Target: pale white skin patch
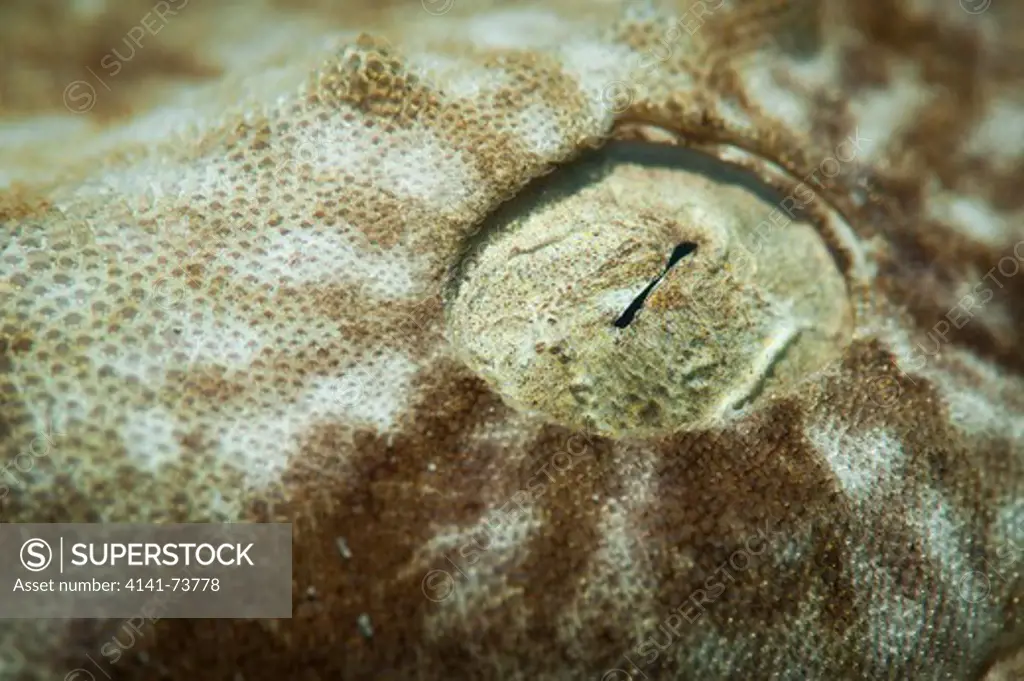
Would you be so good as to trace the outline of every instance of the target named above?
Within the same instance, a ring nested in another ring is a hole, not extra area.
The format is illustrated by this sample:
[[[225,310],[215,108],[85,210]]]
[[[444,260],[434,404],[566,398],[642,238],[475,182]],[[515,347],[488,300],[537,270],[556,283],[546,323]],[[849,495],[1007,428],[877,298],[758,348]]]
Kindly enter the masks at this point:
[[[479,521],[470,526],[442,526],[430,541],[420,547],[408,568],[400,572],[402,578],[421,573],[425,597],[433,601],[435,611],[425,619],[423,632],[428,639],[438,639],[456,632],[465,631],[480,614],[499,603],[523,596],[523,587],[481,582],[477,577],[497,569],[512,570],[527,556],[523,548],[543,523],[532,506],[518,507],[510,498],[504,507],[496,506],[487,510]],[[525,624],[529,614],[527,608],[518,608],[516,627]]]
[[[466,99],[479,100],[487,93],[512,84],[507,72],[499,68],[485,69],[464,58],[450,56],[439,52],[416,53],[409,57],[409,68],[412,73],[428,81],[437,83],[448,93],[456,99]]]
[[[995,519],[993,532],[997,539],[1002,544],[1000,553],[1007,558],[1010,566],[1024,566],[1024,499],[1011,499],[1005,501],[999,508]]]
[[[979,122],[972,133],[967,146],[968,151],[990,160],[994,160],[1001,164],[1009,165],[1020,159],[1024,152],[1024,98],[1011,99],[1007,97],[1001,97],[994,100],[989,106],[987,116]]]
[[[629,473],[630,482],[624,494],[617,498],[608,499],[600,509],[599,534],[603,539],[601,548],[593,554],[581,581],[589,585],[601,585],[603,590],[613,583],[612,591],[618,595],[619,602],[607,604],[609,608],[619,608],[624,600],[634,615],[636,636],[640,636],[657,625],[659,619],[651,597],[651,587],[656,581],[652,568],[652,561],[645,544],[645,538],[636,534],[632,516],[642,514],[656,497],[655,454],[640,448],[619,445],[615,453],[615,468]],[[587,588],[577,598],[577,604],[566,613],[559,629],[566,632],[586,631],[597,625],[595,618],[581,614],[593,611],[593,602],[604,599],[599,591]],[[577,639],[569,635],[563,638],[569,647]]]
[[[928,615],[928,609],[925,604],[915,599],[897,595],[898,587],[892,577],[881,567],[869,566],[873,573],[869,578],[873,588],[864,590],[871,593],[868,612],[868,627],[870,639],[876,642],[875,663],[881,662],[881,666],[906,663],[911,657],[913,651],[922,635]]]
[[[443,210],[451,203],[459,203],[469,195],[470,188],[479,186],[480,178],[460,152],[444,142],[435,132],[420,126],[389,134],[389,145],[375,146],[367,133],[367,118],[362,112],[347,109],[328,121],[318,123],[305,132],[295,150],[300,159],[307,154],[315,171],[335,181],[347,174],[371,181],[377,190],[388,192],[400,198],[413,199]],[[345,120],[346,115],[354,120]]]
[[[967,350],[951,347],[943,354],[958,365],[957,372],[934,371],[931,377],[942,392],[949,410],[951,424],[968,435],[978,437],[1001,437],[1013,442],[1024,441],[1024,417],[1013,405],[1020,405],[1024,389],[1024,380],[1000,371],[979,359]],[[961,374],[964,369],[982,380],[977,382]]]
[[[532,47],[542,47],[556,44],[565,38],[565,33],[569,28],[560,16],[548,11],[530,8],[501,10],[484,14],[469,21],[466,28],[468,36],[474,43],[482,47],[522,49]]]
[[[1015,230],[1010,216],[1005,216],[993,210],[990,204],[974,197],[958,195],[944,192],[935,192],[926,199],[927,214],[931,219],[941,220],[963,234],[995,248],[1005,247],[1015,235]],[[1022,218],[1018,214],[1017,222]]]
[[[954,507],[939,493],[926,487],[920,494],[917,507],[908,509],[908,519],[923,539],[926,554],[944,568],[945,578],[952,580],[956,579],[966,563],[966,554],[965,538],[962,529],[965,525],[962,518],[957,517]]]
[[[571,42],[560,50],[563,67],[579,84],[581,90],[587,97],[590,102],[590,112],[594,120],[606,127],[611,124],[613,113],[608,103],[608,88],[611,83],[620,82],[633,85],[630,68],[642,56],[625,47],[611,46],[602,43],[578,41]]]
[[[935,355],[928,355],[903,332],[890,328],[885,331],[884,336],[896,360],[897,367],[911,379],[927,381],[936,387],[949,411],[949,424],[969,437],[1001,437],[1013,442],[1024,438],[1024,418],[1017,409],[1024,386],[1024,381],[997,369],[979,359],[971,352],[948,343],[942,345],[942,351]],[[929,351],[935,344],[923,338],[920,342]]]
[[[558,129],[557,119],[549,106],[541,104],[532,104],[520,112],[521,123],[518,127],[520,137],[526,144],[530,151],[546,158],[552,156],[565,145],[565,135]]]
[[[883,157],[895,135],[912,124],[919,115],[919,110],[927,104],[929,92],[918,76],[916,69],[905,65],[894,70],[893,78],[899,85],[858,93],[850,102],[851,112],[865,140],[861,149],[865,163]]]
[[[106,344],[92,346],[86,354],[100,371],[111,370],[121,378],[135,377],[146,385],[158,389],[165,386],[167,371],[194,369],[206,363],[243,371],[250,359],[264,346],[264,339],[254,328],[242,322],[232,323],[231,318],[225,316],[205,329],[184,317],[179,317],[180,326],[175,326],[173,321],[162,330],[162,341],[148,342],[147,348],[160,348],[155,352],[140,350],[124,353],[112,353]],[[120,334],[112,334],[107,341],[118,342]]]
[[[905,464],[905,455],[898,439],[879,429],[867,433],[854,435],[846,432],[836,424],[828,424],[824,426],[808,426],[808,438],[822,456],[844,491],[855,501],[864,501],[889,488],[899,479]]]
[[[418,365],[401,353],[392,353],[355,366],[334,379],[324,378],[316,383],[305,398],[310,408],[324,418],[342,415],[350,423],[371,424],[384,433],[395,426],[399,417],[407,411],[413,378],[419,369]]]
[[[294,401],[272,409],[237,411],[210,426],[219,432],[219,455],[222,460],[237,464],[255,488],[277,481],[292,457],[298,450],[303,435],[319,422],[340,423],[350,426],[369,426],[384,434],[394,427],[400,415],[406,412],[412,392],[411,384],[418,367],[402,354],[394,354],[354,366],[335,378],[322,378],[312,382]],[[303,468],[302,462],[296,462],[297,468]]]
[[[813,107],[807,96],[808,92],[835,82],[839,67],[839,57],[836,46],[832,46],[811,59],[805,60],[782,58],[775,52],[758,57],[753,56],[745,60],[740,69],[748,96],[752,97],[763,110],[792,129],[805,130],[811,126]],[[792,89],[786,81],[786,76],[795,79],[800,85],[800,90]]]
[[[132,411],[127,416],[127,423],[121,428],[121,438],[130,461],[141,470],[156,472],[161,464],[172,464],[180,459],[181,450],[178,437],[184,424],[170,412],[160,407],[152,407],[147,409]]]
[[[274,234],[266,247],[243,262],[239,262],[226,255],[220,257],[219,264],[229,264],[242,275],[266,285],[339,285],[356,281],[364,284],[367,291],[381,299],[407,299],[421,289],[423,281],[417,278],[417,260],[403,250],[382,253],[366,248],[367,244],[356,241],[355,237],[358,233],[353,227],[342,224],[334,229],[312,232],[296,230],[285,234]]]

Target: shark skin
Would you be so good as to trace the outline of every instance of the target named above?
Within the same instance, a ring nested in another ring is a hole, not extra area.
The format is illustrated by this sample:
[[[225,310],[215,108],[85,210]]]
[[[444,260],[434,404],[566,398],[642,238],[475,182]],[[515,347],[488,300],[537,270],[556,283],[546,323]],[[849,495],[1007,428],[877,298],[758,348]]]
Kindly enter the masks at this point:
[[[1024,582],[1024,67],[1020,67],[1021,9],[998,0],[888,2],[747,0],[514,4],[445,2],[357,4],[343,12],[324,2],[208,6],[179,1],[105,9],[110,16],[44,15],[12,3],[6,49],[18,57],[0,71],[0,432],[0,522],[292,522],[294,614],[283,620],[182,619],[0,622],[0,679],[602,679],[1020,679]],[[17,77],[44,22],[64,40],[56,82]],[[695,358],[729,368],[715,381],[677,370],[676,319],[697,309]],[[658,389],[686,380],[694,418],[675,422]],[[604,424],[580,408],[637,393],[638,403]],[[588,360],[590,311],[607,309],[602,362]],[[744,314],[765,328],[756,344],[729,337]],[[563,368],[599,387],[577,404]],[[495,345],[473,345],[489,327],[464,316],[494,312]],[[613,322],[657,279],[625,324]],[[622,161],[623,150],[640,148],[654,159]],[[545,271],[544,286],[517,272]]]

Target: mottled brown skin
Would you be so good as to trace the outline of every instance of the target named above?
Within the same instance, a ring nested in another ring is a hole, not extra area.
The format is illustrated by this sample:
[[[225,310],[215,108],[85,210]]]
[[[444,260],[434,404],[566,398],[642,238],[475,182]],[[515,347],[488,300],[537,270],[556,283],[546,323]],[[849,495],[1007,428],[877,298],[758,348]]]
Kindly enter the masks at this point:
[[[590,38],[605,51],[630,48],[649,62],[667,26],[690,6],[662,7],[656,16],[627,19],[624,7],[584,8],[556,2],[557,40],[523,48],[469,46],[471,7],[432,17],[415,5],[379,17],[389,40],[352,37],[304,80],[286,80],[284,102],[255,104],[225,85],[225,114],[179,142],[164,131],[152,144],[152,156],[182,164],[184,174],[218,168],[224,183],[159,194],[150,208],[84,193],[61,215],[53,208],[105,168],[158,173],[94,146],[57,171],[0,191],[6,229],[0,249],[0,377],[0,455],[13,458],[38,434],[32,418],[56,391],[101,396],[62,424],[62,443],[21,488],[0,501],[3,521],[278,520],[294,523],[294,617],[280,621],[159,620],[106,673],[117,679],[559,679],[631,678],[933,679],[1013,678],[1024,636],[1019,620],[1024,592],[1024,275],[1004,277],[979,316],[949,333],[940,353],[920,361],[934,325],[1024,238],[1022,140],[1007,140],[998,153],[972,150],[965,141],[997,97],[1019,93],[1024,74],[1012,59],[1016,9],[997,3],[978,16],[940,3],[918,15],[898,3],[745,2],[716,9],[692,39],[684,31],[653,67],[580,74],[558,60],[557,48]],[[898,69],[919,64],[918,80],[936,88],[883,143],[816,189],[812,215],[840,214],[856,239],[851,248],[820,227],[844,272],[859,258],[871,265],[870,285],[852,290],[860,326],[838,365],[724,424],[642,440],[588,436],[515,411],[447,350],[443,297],[473,236],[506,199],[530,193],[529,182],[616,136],[673,138],[747,166],[785,194],[859,128],[874,124],[856,106],[874,94],[903,92]],[[115,355],[131,353],[130,335],[156,341],[157,307],[188,331],[200,328],[149,289],[166,277],[184,287],[185,312],[241,318],[259,349],[238,361],[221,352],[191,362],[180,339],[152,352],[169,372],[153,385],[109,372],[86,349],[111,344]],[[35,312],[33,284],[61,266],[51,246],[71,221],[98,215],[96,242],[128,256],[116,266],[81,246],[83,269],[124,290],[89,289],[90,316],[77,346]],[[10,678],[63,678],[114,636],[127,640],[117,621],[0,625]],[[414,285],[389,298],[374,289],[377,270],[318,283],[300,275],[324,248],[301,247],[265,281],[239,269],[296,236],[324,238],[354,234],[372,257],[391,255],[409,265]],[[383,371],[306,422],[308,387],[397,352],[417,368],[406,385],[378,389]],[[158,405],[175,425],[176,454],[145,470],[120,415]],[[638,651],[675,610],[693,599],[738,551],[751,561],[652,660]],[[1000,238],[983,238],[948,214],[928,214],[932,178],[1009,220]],[[434,603],[424,591],[424,577],[478,539],[496,511],[503,520],[452,597]],[[507,78],[470,96],[448,74],[425,78],[411,58],[432,48],[463,59],[481,85],[504,68]],[[767,62],[791,85],[809,126],[778,110],[742,78]],[[291,137],[320,120],[357,135],[319,142],[330,163],[302,163]],[[819,86],[808,85],[786,59],[837,48],[838,65]],[[249,460],[226,455],[218,428],[239,420],[260,437]],[[353,414],[376,389],[400,401],[392,424],[376,425]],[[404,166],[430,170],[440,189],[420,192],[401,178]],[[991,591],[976,604],[963,597],[963,578],[988,574]],[[38,271],[12,247],[49,236]],[[402,162],[359,164],[358,143],[376,154],[399,147]],[[279,416],[296,428],[294,443],[257,428]],[[256,484],[248,476],[257,462],[273,459],[284,466]],[[188,251],[198,243],[224,244],[234,261]],[[426,129],[442,141],[441,152],[400,134]],[[612,80],[634,88],[627,102],[600,95]],[[554,126],[550,145],[529,141],[542,124]],[[165,260],[148,262],[131,235],[152,246]],[[507,514],[512,499],[521,500],[532,525]],[[548,112],[523,122],[521,110],[543,104]],[[363,613],[373,621],[372,637],[356,625]],[[464,159],[464,166],[444,166],[446,153]],[[416,161],[416,148],[430,148],[430,162]],[[336,538],[344,537],[352,556],[340,556]],[[728,145],[751,152],[738,160]]]
[[[167,0],[162,8],[164,20],[151,13],[158,3],[133,0],[110,3],[76,3],[63,0],[45,0],[37,3],[7,3],[0,11],[0,52],[6,65],[0,72],[0,112],[7,116],[23,116],[48,111],[63,112],[62,93],[68,83],[82,77],[83,65],[108,76],[112,73],[131,83],[130,87],[115,91],[94,110],[95,116],[111,119],[129,115],[146,95],[145,89],[161,81],[217,77],[220,70],[190,54],[189,45],[160,35],[166,21],[173,21],[177,9],[187,7],[189,0]],[[149,12],[150,35],[134,33],[137,43],[124,37]],[[116,66],[119,60],[112,49],[126,61]],[[100,63],[109,67],[105,74]]]

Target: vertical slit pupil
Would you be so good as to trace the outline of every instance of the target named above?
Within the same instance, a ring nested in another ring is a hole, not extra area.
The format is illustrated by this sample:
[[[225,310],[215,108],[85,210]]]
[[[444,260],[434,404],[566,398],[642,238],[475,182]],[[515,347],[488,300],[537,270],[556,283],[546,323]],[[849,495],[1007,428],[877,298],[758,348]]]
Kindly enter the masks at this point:
[[[683,258],[695,252],[698,246],[695,242],[683,242],[675,247],[669,259],[667,266],[661,276],[663,276]]]
[[[614,326],[618,328],[626,328],[633,320],[654,288],[661,280],[679,261],[695,252],[699,246],[695,243],[687,241],[679,244],[674,248],[663,271],[648,284],[645,288],[630,304],[625,310],[614,322]]]

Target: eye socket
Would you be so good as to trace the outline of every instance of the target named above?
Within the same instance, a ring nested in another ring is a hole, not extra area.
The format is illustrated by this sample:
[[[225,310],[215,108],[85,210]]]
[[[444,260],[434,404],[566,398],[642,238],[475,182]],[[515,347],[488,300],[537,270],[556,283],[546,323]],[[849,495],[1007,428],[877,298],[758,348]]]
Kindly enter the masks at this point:
[[[615,141],[588,157],[547,175],[497,212],[467,246],[467,254],[454,269],[446,309],[449,334],[458,357],[487,381],[512,407],[564,425],[594,430],[609,436],[643,436],[705,427],[768,394],[789,391],[803,378],[841,356],[852,332],[853,314],[844,276],[818,231],[799,214],[782,229],[759,231],[782,198],[752,174],[693,151]]]
[[[697,244],[693,242],[683,242],[675,247],[664,270],[652,280],[644,290],[639,294],[613,323],[616,328],[626,328],[633,320],[654,288],[679,261],[697,250]]]

